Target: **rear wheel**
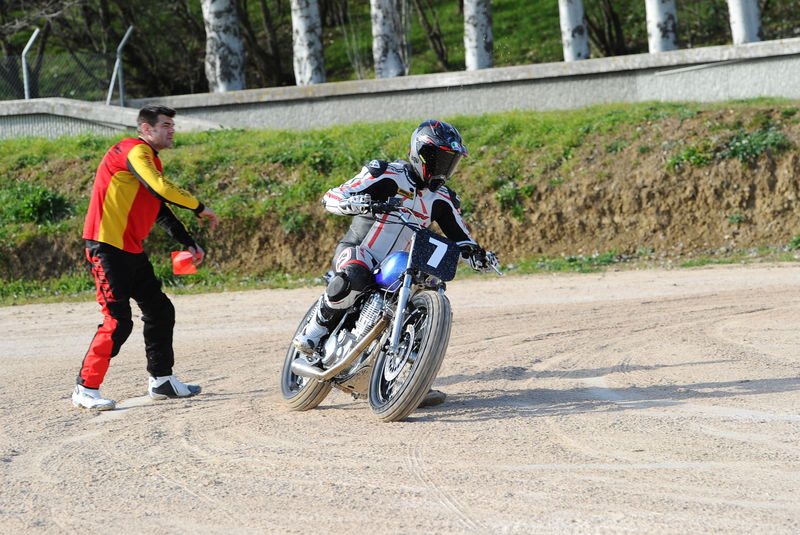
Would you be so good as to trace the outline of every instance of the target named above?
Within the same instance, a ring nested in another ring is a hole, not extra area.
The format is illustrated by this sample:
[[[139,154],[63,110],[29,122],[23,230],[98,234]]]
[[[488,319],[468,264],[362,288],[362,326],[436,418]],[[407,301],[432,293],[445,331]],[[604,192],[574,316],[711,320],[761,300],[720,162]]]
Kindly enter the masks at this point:
[[[401,420],[413,412],[418,406],[427,393],[436,377],[444,357],[449,341],[452,316],[449,301],[445,295],[432,292],[422,292],[413,297],[403,323],[400,340],[396,354],[391,354],[384,348],[379,355],[375,363],[370,383],[369,396],[370,405],[375,415],[383,421],[390,422]]]
[[[299,358],[305,359],[305,355],[290,344],[283,365],[281,375],[281,389],[283,397],[289,409],[296,411],[303,411],[313,409],[321,403],[331,390],[330,384],[321,382],[315,379],[296,375],[292,372],[291,367],[292,362]],[[296,331],[295,336],[303,329],[317,309],[316,301],[307,312]]]

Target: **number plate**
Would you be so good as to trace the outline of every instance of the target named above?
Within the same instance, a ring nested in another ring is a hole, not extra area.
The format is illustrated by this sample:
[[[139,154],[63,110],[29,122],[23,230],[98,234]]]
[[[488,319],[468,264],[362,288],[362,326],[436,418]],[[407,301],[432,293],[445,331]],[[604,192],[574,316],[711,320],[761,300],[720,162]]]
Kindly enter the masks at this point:
[[[412,266],[444,281],[450,281],[455,277],[457,265],[460,255],[460,249],[456,243],[426,229],[422,229],[416,235],[412,251]]]

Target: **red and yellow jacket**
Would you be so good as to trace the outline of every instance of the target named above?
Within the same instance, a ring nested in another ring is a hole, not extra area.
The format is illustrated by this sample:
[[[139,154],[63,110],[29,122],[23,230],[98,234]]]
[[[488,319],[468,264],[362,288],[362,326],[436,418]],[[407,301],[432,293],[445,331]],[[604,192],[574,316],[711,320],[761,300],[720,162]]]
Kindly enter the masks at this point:
[[[180,188],[162,174],[163,167],[156,151],[142,139],[126,138],[110,148],[98,166],[82,238],[108,244],[128,252],[143,253],[142,243],[157,220],[171,235],[186,245],[194,244],[183,226],[165,203],[170,203],[199,213],[204,209],[203,204],[188,192]]]

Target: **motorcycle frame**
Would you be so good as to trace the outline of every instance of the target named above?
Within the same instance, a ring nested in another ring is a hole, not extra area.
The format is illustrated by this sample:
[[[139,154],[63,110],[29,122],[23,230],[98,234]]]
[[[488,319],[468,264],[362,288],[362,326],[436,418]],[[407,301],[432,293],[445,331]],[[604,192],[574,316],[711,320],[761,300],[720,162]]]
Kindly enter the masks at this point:
[[[413,261],[413,253],[418,235],[416,231],[411,240],[406,268],[403,275],[403,283],[399,291],[393,317],[391,313],[382,315],[376,323],[358,343],[351,349],[349,353],[333,366],[327,369],[321,369],[313,365],[305,359],[299,358],[294,360],[291,365],[292,372],[296,375],[327,382],[349,367],[355,360],[386,328],[391,320],[393,323],[389,346],[386,351],[392,356],[396,355],[400,342],[407,304],[411,295],[414,278],[412,265]],[[410,220],[400,211],[397,215],[407,226]]]

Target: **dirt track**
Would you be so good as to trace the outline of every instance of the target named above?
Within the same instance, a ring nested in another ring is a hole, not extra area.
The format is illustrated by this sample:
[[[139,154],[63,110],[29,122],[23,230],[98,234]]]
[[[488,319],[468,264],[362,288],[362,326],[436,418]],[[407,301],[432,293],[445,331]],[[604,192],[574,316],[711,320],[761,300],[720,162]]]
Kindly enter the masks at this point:
[[[281,401],[277,377],[289,335],[319,288],[174,297],[179,319],[176,337],[178,376],[202,384],[205,392],[190,400],[153,402],[146,398],[141,322],[113,364],[102,392],[118,401],[119,409],[104,413],[76,410],[67,402],[76,371],[100,315],[95,303],[0,307],[0,474],[0,533],[238,534],[242,533],[527,534],[800,534],[800,273],[796,264],[580,275],[480,278],[452,282],[449,293],[456,314],[451,344],[436,385],[450,395],[444,406],[420,410],[402,424],[380,424],[365,404],[335,390],[320,408],[306,413],[287,413]]]

